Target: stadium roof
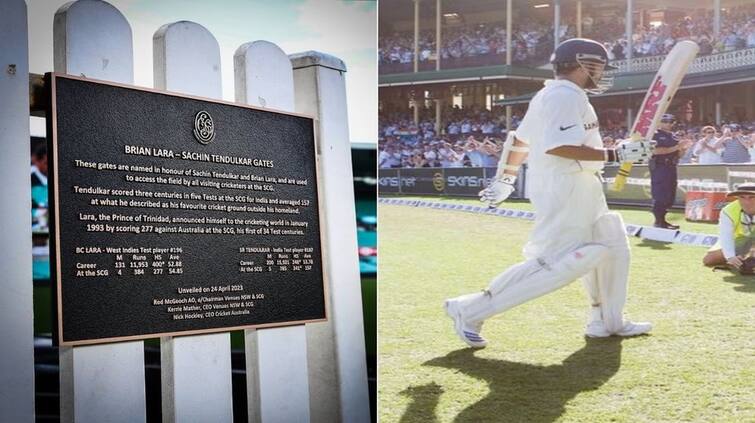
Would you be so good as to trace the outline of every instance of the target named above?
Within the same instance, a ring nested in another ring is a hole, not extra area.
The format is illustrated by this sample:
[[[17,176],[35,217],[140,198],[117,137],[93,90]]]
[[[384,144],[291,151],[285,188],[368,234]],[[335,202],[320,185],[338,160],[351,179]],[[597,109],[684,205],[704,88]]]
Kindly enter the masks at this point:
[[[498,65],[496,66],[489,66],[469,68],[452,69],[437,71],[426,71],[413,73],[388,74],[379,76],[379,87],[399,86],[408,85],[419,85],[487,80],[500,79],[512,79],[543,80],[552,78],[553,70],[535,69],[522,66],[510,65]]]
[[[716,71],[688,74],[682,81],[680,89],[705,87],[707,86],[728,84],[755,80],[755,65],[749,65],[736,68],[730,68]],[[646,92],[656,72],[649,72],[647,73],[624,74],[616,76],[612,88],[603,94],[590,96],[593,97],[601,97],[642,93]],[[529,103],[535,92],[498,101],[496,101],[496,105],[515,105]]]

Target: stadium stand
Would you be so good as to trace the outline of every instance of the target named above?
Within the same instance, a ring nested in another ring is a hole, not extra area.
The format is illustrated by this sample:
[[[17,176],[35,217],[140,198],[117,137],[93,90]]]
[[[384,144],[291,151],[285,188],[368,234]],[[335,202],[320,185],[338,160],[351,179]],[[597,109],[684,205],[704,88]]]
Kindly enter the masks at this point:
[[[672,14],[668,20],[637,23],[632,32],[632,58],[666,54],[679,40],[693,40],[701,46],[700,54],[704,55],[755,47],[755,3],[726,9],[722,12],[719,35],[715,35],[713,11],[706,9],[694,9],[682,14]],[[442,38],[440,53],[443,68],[452,68],[498,64],[502,64],[506,51],[506,22],[496,21],[459,25],[448,28]],[[512,27],[512,61],[517,64],[542,65],[546,62],[552,50],[554,39],[554,26],[552,21],[525,18],[516,22]],[[620,13],[596,19],[590,18],[582,21],[582,35],[604,43],[611,59],[620,60],[627,58],[629,46],[625,31],[625,23]],[[379,37],[378,58],[382,73],[396,73],[409,71],[414,60],[414,44],[412,31],[402,31]],[[419,62],[428,62],[435,59],[437,53],[434,29],[420,31],[418,51]],[[576,17],[567,15],[559,28],[560,40],[576,37]]]
[[[413,3],[396,0],[382,0],[379,27],[379,72],[380,108],[378,160],[380,168],[423,167],[494,167],[507,129],[515,129],[532,96],[552,74],[547,60],[556,43],[577,36],[590,37],[604,43],[616,69],[614,88],[591,100],[599,116],[601,133],[607,146],[625,137],[654,74],[668,51],[680,40],[692,40],[700,44],[701,50],[669,109],[677,118],[676,135],[699,144],[704,126],[713,126],[721,146],[721,159],[754,162],[755,126],[755,2],[751,0],[720,0],[721,8],[717,14],[712,8],[714,2],[698,0],[633,0],[630,12],[626,2],[603,2],[595,0],[562,0],[558,2],[512,1],[510,53],[508,51],[506,1],[484,0],[465,2],[456,0],[420,1],[415,10]],[[725,151],[730,123],[741,128],[733,137],[748,149],[750,157]],[[682,159],[682,163],[699,163],[693,146]],[[415,72],[414,38],[415,28],[419,36],[417,40],[418,53]],[[440,33],[440,50],[436,45]]]

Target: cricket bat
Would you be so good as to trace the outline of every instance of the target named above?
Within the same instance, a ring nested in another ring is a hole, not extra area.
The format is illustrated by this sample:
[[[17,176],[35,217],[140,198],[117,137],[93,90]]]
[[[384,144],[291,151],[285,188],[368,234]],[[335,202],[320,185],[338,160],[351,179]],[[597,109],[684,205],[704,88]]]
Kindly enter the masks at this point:
[[[641,105],[629,136],[632,141],[645,140],[651,140],[656,130],[661,117],[667,110],[679,86],[689,67],[699,50],[699,46],[693,41],[686,40],[677,43],[667,55],[654,78]],[[623,189],[632,167],[632,162],[623,162],[620,166],[611,189],[618,192]]]

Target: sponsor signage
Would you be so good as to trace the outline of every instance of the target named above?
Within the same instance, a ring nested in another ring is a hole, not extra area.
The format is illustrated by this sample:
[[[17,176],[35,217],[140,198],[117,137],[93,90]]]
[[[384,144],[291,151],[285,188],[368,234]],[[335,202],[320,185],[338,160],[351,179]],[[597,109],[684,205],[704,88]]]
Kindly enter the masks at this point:
[[[687,164],[678,166],[678,185],[674,204],[675,208],[685,208],[685,201],[689,192],[725,192],[744,182],[755,182],[755,165],[751,164],[731,165],[708,165]],[[634,165],[623,190],[618,192],[605,189],[606,198],[609,204],[619,204],[645,206],[650,207],[652,203],[650,173],[647,165]],[[619,167],[605,167],[604,176],[607,184],[612,184]],[[710,207],[716,208],[721,205],[714,201]]]
[[[450,195],[472,197],[476,197],[480,190],[484,189],[494,177],[496,172],[496,168],[478,168],[468,167],[466,168],[412,168],[390,169],[379,169],[378,176],[379,193],[385,194],[436,195]],[[511,198],[521,198],[522,189],[524,178],[520,176],[516,189]]]
[[[450,195],[466,197],[475,197],[495,176],[496,168],[425,168],[379,169],[379,194],[437,195]],[[674,208],[685,209],[685,200],[688,192],[700,191],[709,192],[724,192],[746,182],[755,182],[755,164],[729,165],[706,165],[689,164],[678,166],[678,186],[674,204]],[[652,206],[651,184],[649,168],[645,165],[634,165],[623,190],[618,192],[608,189],[613,182],[619,167],[607,166],[604,171],[604,190],[608,204],[643,206],[648,207]],[[524,165],[517,180],[517,187],[511,198],[520,199],[524,197],[527,173]],[[714,209],[721,204],[713,204]]]

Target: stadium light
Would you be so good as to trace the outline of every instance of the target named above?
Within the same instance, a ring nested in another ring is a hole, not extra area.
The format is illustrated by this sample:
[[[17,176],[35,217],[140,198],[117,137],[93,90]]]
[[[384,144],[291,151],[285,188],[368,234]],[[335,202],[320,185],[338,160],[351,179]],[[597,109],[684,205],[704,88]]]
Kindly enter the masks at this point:
[[[550,4],[538,4],[533,6],[535,8],[545,8],[550,7]]]

